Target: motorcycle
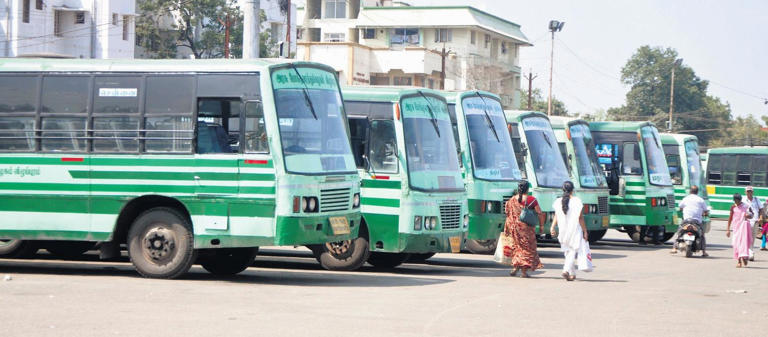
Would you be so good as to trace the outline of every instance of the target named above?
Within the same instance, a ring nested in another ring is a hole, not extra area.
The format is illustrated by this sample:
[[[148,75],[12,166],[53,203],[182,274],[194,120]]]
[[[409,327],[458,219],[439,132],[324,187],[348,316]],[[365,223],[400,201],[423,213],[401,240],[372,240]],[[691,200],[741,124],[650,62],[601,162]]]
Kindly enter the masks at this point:
[[[698,223],[693,220],[684,220],[682,226],[683,230],[680,235],[677,239],[677,243],[678,249],[685,250],[685,256],[690,257],[697,251],[701,250],[702,246],[701,233],[702,230]]]

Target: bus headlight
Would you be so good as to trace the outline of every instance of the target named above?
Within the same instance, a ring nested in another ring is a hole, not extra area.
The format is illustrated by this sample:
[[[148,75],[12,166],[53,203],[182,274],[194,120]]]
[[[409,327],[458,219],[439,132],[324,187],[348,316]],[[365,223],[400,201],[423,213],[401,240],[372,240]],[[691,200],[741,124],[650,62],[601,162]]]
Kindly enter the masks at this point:
[[[304,197],[303,200],[304,211],[308,213],[311,213],[318,212],[318,205],[317,198],[315,197]]]
[[[486,213],[492,213],[494,209],[494,202],[492,201],[486,201]]]
[[[437,217],[430,217],[430,229],[434,230],[435,228],[436,230],[437,222]]]
[[[463,218],[463,222],[464,228],[467,228],[468,226],[469,221],[469,217],[466,213]]]
[[[360,206],[360,195],[359,193],[355,193],[353,197],[353,207],[356,208]]]
[[[422,228],[422,216],[415,216],[414,219],[414,230],[421,230]]]

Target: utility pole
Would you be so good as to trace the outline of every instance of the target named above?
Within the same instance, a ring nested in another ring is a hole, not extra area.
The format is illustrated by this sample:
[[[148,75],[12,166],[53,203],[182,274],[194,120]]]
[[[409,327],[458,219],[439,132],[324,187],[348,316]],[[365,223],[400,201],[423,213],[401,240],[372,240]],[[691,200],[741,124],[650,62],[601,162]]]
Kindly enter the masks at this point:
[[[553,67],[554,43],[555,32],[561,31],[564,25],[564,22],[560,22],[552,19],[549,23],[549,29],[551,32],[551,46],[550,67],[549,86],[548,103],[547,116],[551,115],[552,111],[552,89]]]
[[[674,89],[675,69],[681,65],[683,59],[677,59],[674,63],[671,70],[671,76],[670,95],[670,99],[669,116],[668,125],[667,129],[669,133],[673,132],[673,121],[674,99]]]
[[[259,51],[260,17],[259,18],[260,10],[260,0],[246,0],[243,9],[244,16],[243,39],[243,59],[248,59],[259,58]]]
[[[287,12],[287,21],[286,36],[287,52],[286,54],[285,52],[286,58],[291,58],[291,29],[292,31],[291,24],[291,2],[292,1],[288,0],[287,9],[286,14]]]
[[[230,57],[230,32],[231,24],[229,11],[227,10],[224,21],[219,20],[219,21],[225,28],[224,54],[225,59],[229,59]]]
[[[441,76],[440,74],[441,79],[440,88],[441,90],[445,90],[445,81],[446,75],[445,71],[446,63],[446,53],[445,44],[443,44],[443,47],[441,53]]]
[[[532,75],[532,70],[529,70],[529,74],[527,76],[523,75],[528,81],[528,101],[527,110],[532,110],[532,82],[537,76]]]

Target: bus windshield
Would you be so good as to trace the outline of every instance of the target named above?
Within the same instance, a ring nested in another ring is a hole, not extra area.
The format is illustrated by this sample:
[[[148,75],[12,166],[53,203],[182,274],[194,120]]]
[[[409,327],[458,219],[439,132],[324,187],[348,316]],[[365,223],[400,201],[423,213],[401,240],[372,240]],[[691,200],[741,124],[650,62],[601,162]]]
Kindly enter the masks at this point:
[[[595,144],[588,126],[584,124],[576,124],[569,127],[572,143],[574,149],[580,184],[582,187],[591,188],[600,188],[607,187],[607,182],[598,161],[597,155],[595,151]]]
[[[656,128],[651,126],[645,126],[641,128],[641,134],[644,150],[645,151],[650,183],[655,185],[670,186],[673,184],[672,183],[665,157],[662,147],[659,134]]]
[[[494,98],[474,96],[463,99],[462,105],[466,120],[470,143],[470,149],[475,178],[489,180],[518,180],[522,179],[520,170],[515,158],[511,140],[507,133],[506,122],[500,102]]]
[[[699,188],[699,196],[706,196],[705,177],[702,171],[701,160],[699,153],[697,141],[692,140],[684,142],[685,153],[687,160],[687,167],[689,178],[689,185],[697,185]]]
[[[404,138],[410,185],[415,189],[425,191],[463,191],[463,181],[461,177],[451,123],[449,117],[446,102],[430,95],[415,95],[401,99],[401,107],[403,118]]]
[[[558,188],[562,187],[563,183],[569,179],[569,174],[564,163],[559,149],[557,143],[555,135],[548,120],[542,117],[527,117],[522,122],[535,175],[539,186]]]
[[[285,165],[288,172],[302,174],[335,174],[356,172],[356,167],[351,150],[339,88],[333,74],[321,69],[306,67],[292,67],[278,69],[272,73],[275,103]]]

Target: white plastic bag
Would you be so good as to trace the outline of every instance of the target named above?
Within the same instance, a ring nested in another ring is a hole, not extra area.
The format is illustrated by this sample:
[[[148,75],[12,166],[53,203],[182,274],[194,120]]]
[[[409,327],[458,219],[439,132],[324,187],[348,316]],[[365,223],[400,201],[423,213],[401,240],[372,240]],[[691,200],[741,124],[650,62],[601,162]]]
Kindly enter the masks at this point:
[[[588,241],[582,240],[579,250],[577,254],[578,264],[578,271],[590,272],[594,270],[594,266],[592,262],[592,258],[590,249]]]
[[[502,232],[499,237],[494,255],[494,261],[500,264],[505,265],[511,265],[512,261],[511,250],[512,252],[512,240],[508,237]]]

